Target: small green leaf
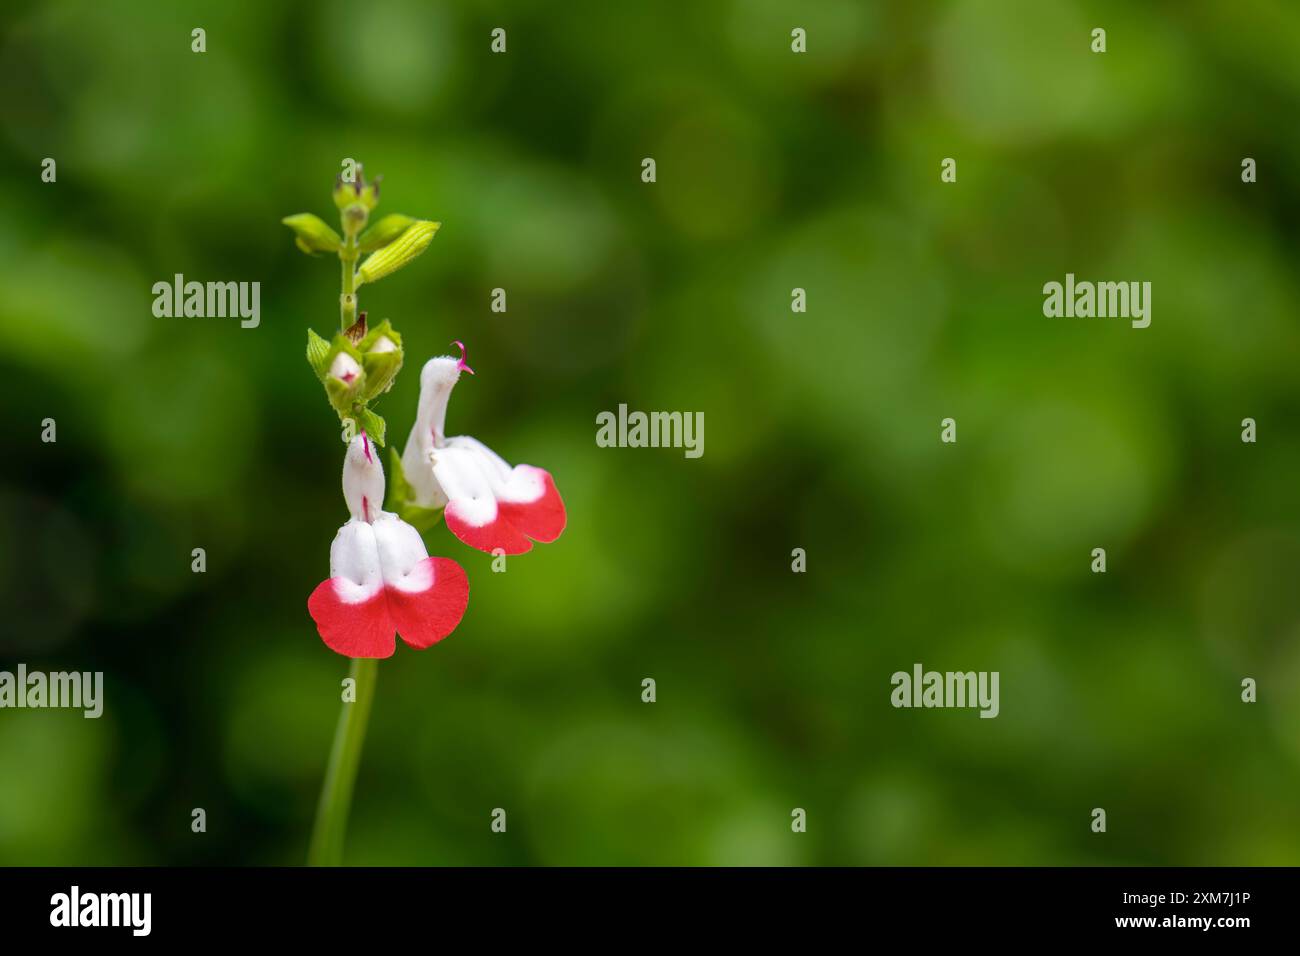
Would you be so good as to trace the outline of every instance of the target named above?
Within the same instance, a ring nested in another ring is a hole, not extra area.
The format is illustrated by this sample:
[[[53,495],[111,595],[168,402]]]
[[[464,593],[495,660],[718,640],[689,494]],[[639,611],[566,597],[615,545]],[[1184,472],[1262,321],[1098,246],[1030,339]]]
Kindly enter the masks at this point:
[[[403,505],[396,510],[399,517],[422,533],[435,526],[443,518],[443,509],[431,509],[413,505]]]
[[[330,343],[309,328],[306,352],[306,358],[318,378],[323,381],[328,371],[329,363]]]
[[[357,273],[357,285],[376,281],[403,267],[421,254],[428,246],[440,226],[439,222],[419,221],[405,230],[398,238],[383,248],[370,255],[362,264]]]
[[[395,447],[389,447],[390,459],[388,493],[387,501],[389,510],[397,513],[400,518],[422,532],[434,527],[443,517],[443,508],[432,509],[413,504],[414,493],[406,479],[400,455]]]
[[[309,254],[321,252],[337,252],[342,244],[342,239],[332,228],[317,216],[306,212],[283,218],[282,222],[294,231],[297,245],[301,250]]]
[[[367,228],[358,239],[359,250],[363,252],[371,252],[386,246],[404,233],[416,220],[411,217],[400,214],[389,214]]]
[[[384,447],[385,443],[386,423],[383,418],[368,408],[363,407],[357,412],[356,419],[359,425],[378,446]]]
[[[413,496],[411,488],[405,477],[401,457],[395,446],[388,450],[390,451],[390,462],[387,499],[391,510],[395,511],[410,501]]]

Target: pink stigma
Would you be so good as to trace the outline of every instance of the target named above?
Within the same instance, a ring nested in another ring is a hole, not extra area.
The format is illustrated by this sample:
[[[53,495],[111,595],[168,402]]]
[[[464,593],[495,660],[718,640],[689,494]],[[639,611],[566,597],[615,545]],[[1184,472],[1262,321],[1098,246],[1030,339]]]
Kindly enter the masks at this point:
[[[373,465],[376,461],[370,457],[370,439],[366,437],[366,431],[363,427],[361,430],[361,448],[366,452],[366,461],[370,462]]]
[[[463,342],[457,340],[451,343],[455,345],[461,350],[461,358],[458,360],[457,371],[465,371],[472,375],[475,374],[473,369],[466,364],[467,353]]]

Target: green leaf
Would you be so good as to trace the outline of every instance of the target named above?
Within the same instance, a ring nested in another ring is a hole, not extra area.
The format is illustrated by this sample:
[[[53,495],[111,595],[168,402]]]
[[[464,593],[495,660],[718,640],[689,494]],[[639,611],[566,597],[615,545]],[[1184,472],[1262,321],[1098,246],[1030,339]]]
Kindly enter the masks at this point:
[[[371,252],[386,246],[404,233],[416,220],[411,217],[400,214],[389,214],[367,228],[358,239],[358,245],[361,252]]]
[[[329,367],[330,342],[309,328],[306,352],[306,358],[318,378],[323,382]]]
[[[443,517],[443,508],[432,509],[413,504],[414,493],[405,476],[400,454],[395,447],[389,447],[390,458],[388,493],[388,509],[398,514],[400,518],[422,532],[434,527]]]
[[[359,425],[378,446],[384,447],[385,443],[386,423],[383,418],[368,408],[361,407],[355,417]]]
[[[338,233],[317,216],[306,212],[283,218],[282,222],[295,232],[297,245],[301,250],[309,254],[321,252],[336,252],[341,248],[342,240]]]
[[[397,514],[402,520],[416,528],[416,530],[422,533],[437,525],[443,517],[443,509],[431,509],[413,505],[404,505],[397,508]]]
[[[356,285],[377,281],[411,262],[425,250],[440,227],[440,222],[418,221],[403,232],[398,238],[383,248],[370,255],[361,265],[357,273]]]
[[[390,461],[387,499],[391,510],[396,510],[410,501],[413,496],[412,490],[405,477],[401,457],[396,447],[391,447],[389,457]]]

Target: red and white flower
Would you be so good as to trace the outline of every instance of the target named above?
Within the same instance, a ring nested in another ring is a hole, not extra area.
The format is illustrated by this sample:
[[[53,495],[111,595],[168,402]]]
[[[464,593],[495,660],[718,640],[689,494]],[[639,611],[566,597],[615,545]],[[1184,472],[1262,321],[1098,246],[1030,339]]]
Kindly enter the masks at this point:
[[[386,481],[374,447],[364,432],[349,444],[343,468],[343,492],[352,519],[338,530],[330,550],[330,578],[317,586],[308,600],[308,609],[325,644],[338,653],[355,658],[387,658],[395,652],[395,633],[413,648],[424,649],[448,636],[460,622],[468,603],[468,582],[465,572],[455,560],[429,556],[419,533],[396,515],[382,510]]]
[[[488,554],[498,550],[510,556],[530,551],[533,541],[548,543],[559,537],[566,524],[565,506],[548,471],[529,465],[511,466],[490,449],[470,436],[445,437],[444,428],[448,398],[462,371],[474,373],[465,362],[464,344],[456,342],[462,353],[459,359],[448,356],[431,358],[422,369],[418,414],[402,456],[403,472],[418,505],[428,508],[444,508],[445,525],[463,542]]]

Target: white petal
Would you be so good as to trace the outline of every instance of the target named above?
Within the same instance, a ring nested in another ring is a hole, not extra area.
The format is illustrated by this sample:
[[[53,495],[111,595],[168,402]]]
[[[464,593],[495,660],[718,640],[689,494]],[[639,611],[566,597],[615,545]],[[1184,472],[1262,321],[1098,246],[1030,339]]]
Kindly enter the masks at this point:
[[[421,431],[418,418],[403,452],[402,461],[403,474],[413,493],[415,503],[426,508],[442,508],[447,502],[434,478],[432,463],[435,451],[427,430]]]
[[[431,435],[434,446],[440,446],[443,440],[446,410],[451,392],[460,377],[460,360],[447,356],[429,359],[422,369],[419,403],[417,413],[417,428],[423,425],[425,433]]]
[[[475,526],[491,523],[497,516],[497,502],[527,503],[538,500],[545,492],[545,480],[542,471],[527,465],[510,466],[488,447],[470,436],[458,436],[447,440],[444,447],[435,451],[434,475],[443,494],[449,502],[456,502],[456,511],[463,520]]]
[[[430,359],[422,368],[419,402],[416,419],[404,449],[402,460],[404,474],[414,493],[416,503],[424,507],[441,508],[447,503],[433,476],[432,456],[444,443],[445,415],[450,394],[460,376],[460,362],[455,358],[444,356]]]
[[[340,528],[331,546],[330,557],[330,577],[335,580],[337,596],[345,603],[359,603],[371,597],[383,587],[379,549],[371,525],[361,520],[352,520]]]
[[[336,356],[329,370],[329,375],[350,385],[360,372],[362,367],[347,352],[340,352]]]
[[[374,443],[364,435],[358,435],[348,446],[348,453],[343,459],[343,498],[348,504],[348,511],[353,517],[363,521],[372,521],[384,507],[384,466],[379,463],[379,452]]]
[[[385,584],[405,591],[423,591],[433,583],[431,571],[425,563],[428,554],[422,539],[417,530],[392,513],[384,512],[379,515],[371,526],[377,543],[382,577]]]

